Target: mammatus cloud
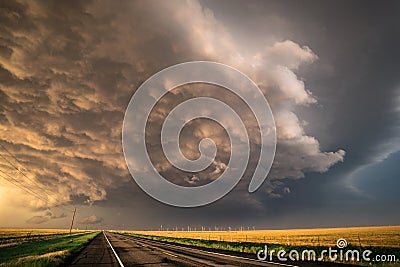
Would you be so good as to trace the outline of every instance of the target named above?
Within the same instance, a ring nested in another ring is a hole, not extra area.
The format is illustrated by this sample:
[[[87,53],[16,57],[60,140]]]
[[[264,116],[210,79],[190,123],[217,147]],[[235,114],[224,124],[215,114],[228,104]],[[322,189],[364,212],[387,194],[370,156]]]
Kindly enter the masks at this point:
[[[24,196],[21,205],[27,205],[33,208],[44,208],[77,201],[81,204],[91,204],[107,199],[108,189],[116,189],[130,180],[121,151],[121,130],[124,111],[134,88],[161,68],[180,62],[203,59],[218,61],[235,67],[251,77],[261,88],[270,104],[276,120],[278,139],[276,159],[270,177],[271,181],[286,178],[302,178],[305,172],[323,172],[336,163],[343,160],[345,151],[322,152],[317,139],[306,134],[296,112],[296,106],[316,104],[317,100],[306,87],[305,83],[295,72],[300,66],[314,62],[319,57],[307,46],[303,46],[291,40],[276,40],[260,51],[241,46],[211,11],[202,7],[198,1],[178,2],[103,2],[99,3],[77,2],[71,5],[61,1],[57,6],[42,2],[21,2],[6,3],[2,9],[2,28],[0,44],[0,93],[1,97],[0,130],[0,140],[22,163],[21,168],[33,179],[49,189],[47,193],[37,192],[49,201],[38,200],[34,197]],[[218,162],[213,163],[209,170],[210,176],[203,174],[178,179],[188,185],[216,178],[224,168],[229,150],[224,140],[224,132],[205,123],[193,125],[182,138],[188,140],[183,150],[184,154],[190,155],[195,141],[211,135],[222,149]],[[148,131],[148,135],[155,139],[148,147],[157,146],[157,137],[161,116]],[[200,91],[200,93],[213,95],[227,101],[231,98],[222,91]],[[194,95],[194,91],[183,90],[175,96],[177,101]],[[249,113],[242,116],[250,130],[254,126]],[[16,178],[29,186],[29,181],[16,171]],[[279,182],[265,191],[271,194],[283,183]],[[159,167],[162,171],[174,173],[160,162]],[[13,171],[9,164],[3,162],[7,172]],[[257,147],[257,137],[251,140],[253,146]],[[240,104],[232,97],[233,105]],[[44,220],[40,216],[32,221]],[[11,186],[2,181],[2,186]],[[171,103],[160,103],[166,107]]]
[[[102,222],[103,218],[95,216],[97,215],[92,215],[87,217],[86,217],[81,220],[80,223],[83,224],[97,224]]]
[[[330,166],[344,159],[345,151],[341,150],[334,152],[322,152],[317,139],[305,133],[303,126],[295,112],[296,106],[305,106],[317,103],[317,100],[306,87],[304,81],[296,75],[295,71],[302,65],[312,63],[319,58],[308,46],[302,46],[290,40],[278,41],[267,47],[262,51],[250,51],[245,48],[236,45],[236,40],[230,35],[228,31],[214,16],[211,10],[202,8],[198,2],[191,2],[186,6],[177,7],[176,15],[171,18],[176,24],[175,31],[185,33],[179,40],[180,44],[187,42],[192,49],[192,53],[202,55],[208,59],[219,61],[237,68],[250,76],[260,87],[264,92],[270,104],[276,120],[278,139],[278,146],[274,165],[270,174],[270,180],[286,178],[299,178],[304,177],[305,172],[326,172]],[[210,137],[208,133],[203,134],[199,130],[198,139]],[[216,142],[218,147],[224,147],[226,140],[219,142],[218,137]],[[220,98],[227,100],[228,96],[224,95]],[[184,22],[192,20],[193,24],[188,24]],[[253,143],[257,144],[257,139],[252,139]],[[193,183],[192,179],[187,179],[189,183]],[[214,92],[214,97],[219,94]],[[163,109],[161,113],[167,113]],[[188,8],[192,12],[187,12]],[[271,183],[277,185],[280,183]]]

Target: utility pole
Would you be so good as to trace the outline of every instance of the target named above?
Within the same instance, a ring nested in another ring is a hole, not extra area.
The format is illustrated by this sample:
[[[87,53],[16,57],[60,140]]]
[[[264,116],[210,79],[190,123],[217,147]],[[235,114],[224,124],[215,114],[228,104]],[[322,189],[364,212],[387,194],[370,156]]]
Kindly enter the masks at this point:
[[[71,224],[70,229],[70,236],[71,234],[73,225],[76,211],[76,207],[75,206],[74,211]]]

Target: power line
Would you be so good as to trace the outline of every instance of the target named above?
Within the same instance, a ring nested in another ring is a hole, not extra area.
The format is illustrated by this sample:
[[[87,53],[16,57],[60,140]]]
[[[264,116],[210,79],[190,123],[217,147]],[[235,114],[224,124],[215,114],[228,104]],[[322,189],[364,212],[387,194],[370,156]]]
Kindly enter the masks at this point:
[[[30,178],[24,173],[14,164],[5,157],[3,156],[5,155],[0,154],[1,157],[5,160],[20,173],[30,181],[40,188],[47,196],[48,194],[48,193],[45,188],[44,188],[34,180]],[[4,146],[0,144],[1,147],[14,158],[16,159],[16,157],[9,152]],[[17,161],[22,165],[18,159]],[[52,193],[54,193],[53,191]]]
[[[4,174],[0,176],[1,177],[5,179],[11,183],[17,186],[21,189],[30,194],[36,197],[45,202],[48,204],[48,200],[44,198],[40,195],[38,194],[28,187],[24,185],[19,181],[12,177],[12,176],[1,170],[0,171],[0,172]],[[5,177],[8,176],[9,178]],[[4,176],[5,175],[7,176]],[[13,181],[15,182],[12,182]]]
[[[22,165],[22,163],[14,156],[16,155],[14,155],[4,146],[0,143],[0,145],[3,149],[4,150],[13,157],[16,161]]]
[[[48,193],[46,189],[42,187],[42,186],[32,179],[30,178],[24,173],[14,164],[1,154],[0,155],[0,156],[26,178],[33,183],[42,190],[45,195],[45,196],[36,192],[32,189],[26,185],[23,184],[19,181],[13,177],[3,171],[0,170],[3,174],[5,174],[11,178],[14,181],[20,185],[20,186],[17,186],[22,189],[21,187],[22,186],[24,191],[27,192],[33,192],[29,194],[31,194],[45,202],[49,206],[51,197]],[[19,159],[14,155],[5,147],[0,142],[0,145],[3,149],[5,151],[13,158],[23,167],[24,167]],[[61,206],[54,206],[55,208],[59,208],[70,212],[71,210],[64,208]],[[16,184],[12,182],[8,179],[5,179],[7,180],[15,185]],[[59,194],[52,191],[51,191],[51,192],[56,195]],[[66,204],[62,204],[60,205],[64,205]],[[56,204],[58,203],[53,203]]]
[[[46,199],[41,195],[40,195],[36,192],[16,179],[12,177],[12,176],[1,170],[0,171],[0,177],[6,180],[12,184],[16,186],[24,191],[29,194],[43,201],[48,205],[51,204],[49,200],[50,199]],[[64,207],[61,206],[66,204],[62,204],[58,206],[48,207],[49,208],[56,208],[61,209],[65,211],[72,212],[72,210],[70,210]],[[7,177],[8,175],[8,179]]]

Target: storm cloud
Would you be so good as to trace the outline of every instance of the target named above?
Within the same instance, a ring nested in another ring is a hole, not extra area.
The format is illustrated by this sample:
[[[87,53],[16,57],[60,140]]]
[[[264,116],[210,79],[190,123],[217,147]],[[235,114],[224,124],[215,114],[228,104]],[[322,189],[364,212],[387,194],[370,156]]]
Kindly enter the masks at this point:
[[[5,187],[3,198],[10,199],[17,193],[16,207],[28,206],[33,213],[27,223],[44,223],[53,217],[37,214],[50,207],[62,209],[71,205],[98,208],[130,207],[140,213],[149,208],[156,213],[164,208],[150,201],[134,183],[126,167],[121,144],[121,131],[125,110],[132,95],[140,84],[156,72],[174,64],[195,60],[210,60],[230,65],[248,75],[260,88],[271,106],[277,129],[277,148],[274,163],[266,181],[257,194],[251,195],[246,192],[247,184],[258,158],[259,138],[253,116],[240,100],[222,88],[204,85],[179,87],[159,102],[150,117],[146,133],[147,148],[157,169],[171,181],[186,186],[196,186],[215,180],[225,170],[230,153],[226,132],[214,122],[199,120],[185,127],[180,136],[182,153],[191,159],[199,156],[198,143],[202,138],[212,138],[218,147],[217,159],[204,172],[189,175],[172,167],[161,151],[160,128],[169,111],[182,101],[199,96],[210,96],[230,104],[241,116],[248,130],[253,154],[244,178],[233,193],[215,207],[210,207],[212,214],[236,202],[243,211],[248,206],[262,213],[270,209],[269,203],[290,197],[304,178],[329,177],[330,183],[343,183],[348,189],[350,174],[366,165],[382,161],[398,150],[399,80],[393,79],[395,68],[385,67],[388,55],[378,47],[391,47],[400,41],[366,44],[370,50],[357,51],[348,32],[342,33],[334,53],[328,49],[335,45],[330,34],[341,31],[340,26],[332,24],[336,17],[326,22],[317,12],[328,12],[321,3],[321,10],[309,10],[305,7],[298,8],[303,14],[295,13],[297,4],[285,9],[290,4],[271,1],[266,4],[254,1],[248,4],[233,1],[230,7],[233,13],[246,10],[246,14],[236,14],[236,21],[217,3],[193,1],[124,1],[116,3],[109,1],[89,2],[5,1],[0,8],[0,141],[19,161],[1,150],[0,168],[42,197],[26,193],[3,179],[0,186]],[[379,63],[391,72],[378,72],[369,65],[367,59]],[[99,223],[103,220],[94,215],[81,219],[80,223]],[[356,43],[372,42],[366,32],[364,36],[353,36]],[[111,225],[116,222],[103,211],[102,218]],[[312,193],[322,194],[318,180]],[[184,211],[168,210],[182,219]],[[364,65],[352,63],[352,57],[365,61]],[[374,28],[382,37],[391,34]],[[367,77],[372,72],[376,78],[374,83]],[[345,13],[346,19],[351,23],[351,13]],[[247,28],[254,28],[254,33],[242,31]],[[394,23],[388,18],[387,29]],[[331,173],[330,168],[336,165],[340,166]],[[227,210],[227,220],[234,213]],[[362,13],[354,18],[363,21]],[[199,209],[199,217],[207,211]],[[255,14],[252,20],[245,15]],[[363,22],[359,29],[367,29]],[[21,169],[15,169],[7,160]],[[166,221],[175,221],[171,215]]]

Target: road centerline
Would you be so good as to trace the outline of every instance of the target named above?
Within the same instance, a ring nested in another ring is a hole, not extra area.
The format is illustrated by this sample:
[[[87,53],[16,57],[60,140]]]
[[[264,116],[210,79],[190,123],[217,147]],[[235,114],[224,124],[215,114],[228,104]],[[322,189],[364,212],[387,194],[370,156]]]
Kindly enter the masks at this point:
[[[114,254],[114,255],[116,258],[121,267],[125,267],[124,266],[121,260],[114,249],[107,237],[104,230],[103,231],[103,235],[104,235],[106,240]]]

